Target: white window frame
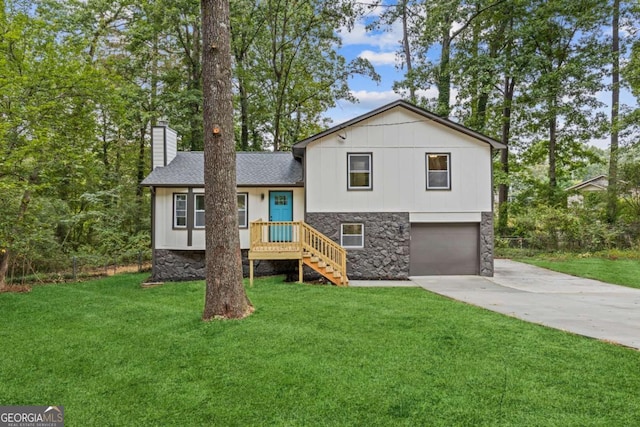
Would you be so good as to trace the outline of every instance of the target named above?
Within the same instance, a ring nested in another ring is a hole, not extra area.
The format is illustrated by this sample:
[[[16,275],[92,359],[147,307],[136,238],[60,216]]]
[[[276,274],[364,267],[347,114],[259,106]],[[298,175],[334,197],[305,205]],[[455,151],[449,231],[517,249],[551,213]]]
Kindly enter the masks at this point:
[[[373,166],[372,153],[347,153],[347,190],[372,190],[372,180],[373,176],[372,171]],[[351,170],[351,157],[368,157],[369,161],[369,168],[365,170]],[[351,173],[364,173],[368,174],[369,180],[368,179],[369,184],[368,186],[352,185],[351,180]]]
[[[426,153],[425,159],[426,167],[426,190],[451,190],[451,153]],[[429,166],[429,156],[442,156],[446,157],[447,161],[447,167],[446,171],[430,171]],[[446,173],[447,181],[447,186],[434,186],[430,184],[430,178],[429,180],[430,173]]]
[[[240,205],[238,202],[238,209],[239,227],[244,229],[248,228],[248,193],[237,193],[238,200],[241,197],[245,198],[244,199],[244,209],[240,209]],[[240,223],[240,213],[244,213],[243,214],[244,223]]]
[[[194,228],[199,229],[205,228],[206,224],[206,220],[204,216],[205,212],[204,204],[205,202],[203,193],[196,193],[198,194],[194,194]],[[203,222],[202,224],[198,224],[198,213],[202,213]],[[198,199],[202,199],[203,204],[203,208],[202,209],[198,209]]]
[[[341,245],[345,248],[364,248],[364,224],[360,223],[342,223],[340,229],[340,241]],[[361,236],[361,245],[344,245],[344,236]],[[360,234],[345,234],[344,230],[345,226],[360,226]]]
[[[187,228],[188,220],[188,195],[185,193],[173,193],[173,227],[180,229]],[[180,201],[184,203],[184,209],[178,209],[178,202]],[[184,218],[184,225],[178,225],[178,218]],[[178,215],[179,210],[182,214]]]

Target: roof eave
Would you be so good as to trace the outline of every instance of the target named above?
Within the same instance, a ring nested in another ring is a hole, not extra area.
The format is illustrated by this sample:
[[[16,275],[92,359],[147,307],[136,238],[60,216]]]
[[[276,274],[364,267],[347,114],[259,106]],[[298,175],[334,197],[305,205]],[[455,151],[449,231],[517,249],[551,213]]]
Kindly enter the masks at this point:
[[[436,115],[422,108],[418,107],[403,100],[398,100],[389,103],[367,113],[335,126],[317,134],[307,138],[293,145],[292,150],[295,157],[302,158],[307,145],[314,141],[370,118],[381,113],[396,107],[401,106],[413,112],[429,119],[433,121],[486,143],[490,145],[495,149],[506,149],[507,146],[490,137],[447,119]]]
[[[267,188],[269,187],[274,188],[297,187],[302,187],[305,185],[299,181],[294,183],[258,183],[254,184],[250,183],[238,184],[235,186],[238,188]],[[178,188],[189,187],[204,188],[204,183],[170,183],[172,184],[164,183],[144,183],[144,180],[140,185],[145,187],[168,188]]]

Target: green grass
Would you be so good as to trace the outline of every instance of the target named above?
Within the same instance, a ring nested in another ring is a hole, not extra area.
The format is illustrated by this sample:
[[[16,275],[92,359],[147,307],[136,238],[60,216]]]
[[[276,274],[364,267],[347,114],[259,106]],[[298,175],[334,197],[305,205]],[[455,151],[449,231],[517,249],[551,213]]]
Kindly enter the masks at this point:
[[[544,328],[443,298],[416,288],[342,288],[281,283],[277,278],[259,280],[248,292],[257,310],[243,321],[201,322],[204,287],[202,282],[171,284],[149,289],[140,289],[141,275],[124,275],[85,283],[35,287],[30,294],[0,294],[2,321],[0,328],[0,405],[64,405],[68,426],[337,425],[378,426],[452,425],[585,426],[636,425],[640,419],[640,352]]]
[[[562,254],[558,254],[552,255],[548,254],[535,257],[518,257],[514,259],[552,270],[576,276],[599,280],[605,282],[635,288],[640,288],[640,260],[632,258],[628,259],[605,257],[596,255]]]

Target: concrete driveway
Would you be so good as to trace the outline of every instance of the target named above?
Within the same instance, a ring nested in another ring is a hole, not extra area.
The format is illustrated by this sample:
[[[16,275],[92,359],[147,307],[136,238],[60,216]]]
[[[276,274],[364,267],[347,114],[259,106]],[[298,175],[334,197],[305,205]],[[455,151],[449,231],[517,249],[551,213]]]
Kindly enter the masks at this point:
[[[576,277],[509,260],[495,260],[495,275],[492,279],[475,276],[435,276],[412,277],[412,281],[427,290],[464,302],[531,322],[593,338],[616,343],[633,348],[640,349],[640,289],[634,289]]]

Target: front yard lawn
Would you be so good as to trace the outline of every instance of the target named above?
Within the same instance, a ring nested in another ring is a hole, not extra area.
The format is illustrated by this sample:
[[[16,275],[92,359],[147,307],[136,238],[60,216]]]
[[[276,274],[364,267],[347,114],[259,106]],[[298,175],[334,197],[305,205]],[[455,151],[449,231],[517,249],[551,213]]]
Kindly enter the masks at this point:
[[[532,264],[541,267],[560,272],[576,276],[599,280],[605,282],[635,288],[640,288],[640,259],[612,259],[607,257],[591,256],[586,257],[575,254],[549,254],[535,257],[521,257],[514,258],[515,260]]]
[[[85,283],[35,287],[30,294],[0,294],[2,321],[0,328],[0,405],[64,405],[67,425],[74,426],[332,425],[382,426],[395,425],[545,425],[635,425],[640,419],[640,352],[534,325],[437,296],[416,288],[343,288],[282,283],[281,278],[260,279],[248,291],[257,311],[244,321],[201,322],[204,287],[202,282],[167,284],[156,288],[140,289],[141,275],[124,275]]]

